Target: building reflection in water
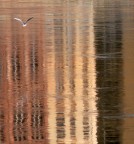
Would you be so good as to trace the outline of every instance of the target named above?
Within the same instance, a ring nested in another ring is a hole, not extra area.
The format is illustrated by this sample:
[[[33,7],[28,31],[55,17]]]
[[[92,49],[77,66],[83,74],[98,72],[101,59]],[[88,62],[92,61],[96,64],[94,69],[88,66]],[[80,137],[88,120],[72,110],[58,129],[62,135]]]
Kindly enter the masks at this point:
[[[5,118],[2,123],[3,129],[0,133],[1,143],[11,143],[22,142],[26,143],[27,142],[32,143],[38,141],[41,143],[48,142],[47,125],[48,121],[47,116],[47,111],[46,88],[46,81],[45,71],[44,67],[47,56],[44,56],[45,51],[43,42],[44,40],[44,36],[43,25],[37,25],[35,30],[35,23],[31,24],[31,30],[28,26],[24,30],[18,23],[14,23],[12,20],[11,23],[4,24],[3,27],[7,28],[7,31],[4,31],[1,29],[5,38],[1,39],[2,63],[2,67],[1,72],[3,79],[0,84],[3,85],[1,95],[3,104],[0,104],[5,108],[5,112],[2,112],[3,118]],[[11,20],[13,16],[7,18]],[[26,17],[23,14],[22,17]],[[44,21],[42,20],[42,16],[40,21]]]
[[[123,90],[123,85],[122,66],[123,62],[122,57],[122,18],[121,11],[120,2],[118,1],[113,4],[109,1],[105,1],[103,2],[97,1],[95,9],[96,9],[95,20],[95,34],[96,56],[96,69],[98,73],[97,73],[98,101],[99,116],[98,119],[98,128],[97,133],[98,137],[98,141],[104,143],[120,143],[121,141],[122,133],[121,128],[122,130],[122,119],[118,117],[122,114],[121,99],[121,98],[123,94],[122,88]],[[110,7],[112,9],[107,9],[102,8],[102,6],[106,7]]]
[[[55,8],[53,13],[47,15],[47,20],[48,20],[46,24],[48,29],[46,35],[49,46],[54,53],[52,58],[50,57],[48,58],[50,62],[54,61],[54,63],[49,63],[49,71],[55,71],[55,74],[49,74],[51,79],[50,83],[48,83],[48,93],[52,95],[48,99],[48,107],[50,115],[48,115],[49,119],[49,131],[50,137],[54,137],[50,141],[50,143],[64,143],[69,142],[76,143],[80,142],[81,143],[88,142],[92,143],[96,143],[97,139],[96,132],[97,127],[96,124],[96,116],[97,112],[95,104],[96,99],[95,84],[95,59],[91,57],[88,57],[88,54],[95,54],[94,43],[93,20],[93,5],[86,6],[86,3],[79,2],[77,7],[75,7],[68,2],[67,3],[63,3],[61,7]],[[52,101],[56,105],[52,107]],[[89,12],[90,16],[92,19],[89,20]],[[77,13],[79,12],[83,13],[80,15]],[[93,26],[89,27],[90,23]],[[71,11],[72,8],[75,11]],[[84,8],[86,10],[84,13]]]
[[[121,120],[110,119],[110,117],[121,112],[118,107],[117,109],[122,93],[119,89],[122,85],[122,75],[118,72],[122,69],[121,40],[121,21],[120,8],[115,8],[114,11],[103,9],[98,1],[95,2],[86,0],[82,1],[60,1],[44,3],[37,9],[32,7],[32,12],[30,12],[28,8],[35,5],[27,2],[28,7],[24,4],[25,8],[21,8],[18,10],[14,4],[15,10],[9,10],[10,16],[8,14],[4,15],[5,18],[0,23],[1,25],[0,29],[2,36],[0,39],[0,99],[0,139],[1,143],[27,143],[31,144],[35,143],[50,144],[62,144],[67,143],[76,144],[80,143],[95,144],[100,143],[115,142],[119,143],[121,136],[121,132],[115,127],[119,125],[121,129]],[[19,16],[27,20],[27,15],[33,15],[34,18],[28,26],[24,28],[15,21],[12,20],[16,13],[19,13]],[[5,23],[5,19],[9,19],[9,23]],[[109,14],[106,18],[106,13]],[[24,11],[21,15],[20,12]]]

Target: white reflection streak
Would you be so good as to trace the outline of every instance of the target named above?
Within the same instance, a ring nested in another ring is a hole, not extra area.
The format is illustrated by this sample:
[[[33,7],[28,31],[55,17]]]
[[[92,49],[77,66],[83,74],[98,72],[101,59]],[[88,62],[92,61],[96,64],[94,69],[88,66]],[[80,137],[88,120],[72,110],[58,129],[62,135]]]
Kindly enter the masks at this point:
[[[82,26],[82,22],[81,24],[80,21],[83,17],[82,4],[79,0],[78,6],[76,8],[76,17],[77,21],[75,23],[75,27],[76,31],[75,36],[75,45],[77,46],[74,48],[78,50],[75,50],[75,93],[76,97],[75,98],[76,105],[75,120],[76,118],[75,127],[75,131],[76,139],[77,143],[83,143],[84,139],[83,141],[83,114],[82,116],[83,110],[83,104],[82,97],[83,91],[82,87],[83,83],[83,79],[82,75],[83,71],[82,70],[83,58],[78,56],[81,52],[82,47],[81,47],[83,43],[81,42],[82,32],[80,28]]]
[[[17,55],[17,48],[15,44],[14,57],[13,58],[14,64],[13,62],[14,68],[14,76],[15,82],[17,79],[17,68],[18,70],[17,65],[17,60],[18,62]]]
[[[40,100],[36,97],[37,96],[33,94],[33,122],[32,120],[33,124],[33,130],[34,128],[33,132],[34,131],[33,135],[34,139],[41,139],[41,133],[40,128],[41,124],[41,120],[40,117],[41,119],[41,115],[40,108],[41,110],[40,106],[41,106]]]
[[[35,73],[36,65],[36,60],[35,56],[36,58],[35,53],[35,38],[33,33],[33,35],[32,42],[33,40],[32,45],[32,54],[31,52],[32,57],[31,55],[32,61],[32,72]]]
[[[23,127],[24,113],[24,109],[23,111],[25,99],[22,97],[21,98],[17,100],[16,106],[15,119],[15,136],[17,141],[19,141],[19,137],[21,137],[21,139],[24,135]]]
[[[53,63],[50,65],[49,65],[47,69],[49,74],[48,75],[49,81],[51,82],[48,82],[48,93],[52,94],[52,96],[54,92],[55,93],[56,89],[55,91],[56,86],[55,85],[56,83],[54,78],[55,76],[55,72],[54,74],[55,69],[54,62],[55,62],[54,47],[54,32],[53,34],[54,30],[54,15],[53,13],[50,15],[46,15],[46,18],[47,20],[52,19],[51,21],[47,21],[46,24],[45,23],[47,34],[48,32],[47,38],[49,37],[51,38],[46,40],[50,41],[52,46],[51,47],[52,52],[53,50],[53,54],[50,58],[50,59]],[[48,137],[50,144],[55,144],[57,143],[56,124],[56,101],[55,97],[49,96],[48,99],[48,114],[49,112],[48,117],[48,131],[49,137]],[[52,75],[50,72],[48,71],[52,71]],[[53,81],[53,85],[52,83]]]
[[[97,141],[97,114],[96,99],[96,90],[95,92],[96,84],[96,63],[95,58],[90,58],[92,59],[89,59],[90,66],[89,67],[89,75],[88,80],[89,78],[89,84],[92,84],[88,86],[91,87],[91,90],[89,90],[89,96],[91,96],[91,98],[89,102],[89,106],[93,112],[95,111],[96,113],[91,113],[91,115],[89,115],[89,127],[92,128],[91,132],[88,134],[90,134],[89,137],[91,138],[90,141],[91,144],[95,144],[99,143]],[[94,37],[95,37],[94,34],[94,20],[93,22],[94,18],[94,3],[92,0],[90,4],[91,8],[90,6],[90,10],[89,19],[90,17],[89,26],[90,24],[89,33],[90,33],[89,38],[90,39],[89,48],[90,52],[88,53],[92,53],[94,56],[95,54]]]
[[[66,25],[68,25],[64,28],[66,28],[66,34],[67,32],[66,36],[67,42],[65,54],[66,54],[66,62],[68,66],[68,69],[66,77],[66,81],[68,84],[69,86],[69,80],[73,79],[71,78],[72,74],[71,76],[72,72],[71,74],[72,62],[72,56],[71,58],[72,54],[72,27],[71,23],[72,25],[71,20],[72,20],[71,13],[71,4],[69,0],[67,1],[66,16],[67,14],[66,21]],[[71,137],[70,133],[71,135],[70,129],[71,131],[70,122],[70,117],[67,116],[69,115],[71,110],[70,105],[70,101],[67,97],[65,100],[65,113],[64,113],[66,118],[65,119],[65,131],[66,129],[65,141],[69,141],[69,138],[71,142]],[[66,86],[67,88],[67,85]]]
[[[36,138],[36,129],[35,131],[36,125],[36,114],[37,116],[36,111],[37,111],[36,108],[36,97],[34,93],[33,95],[33,101],[32,99],[33,107],[33,116],[32,120],[33,130],[33,136],[35,140]]]

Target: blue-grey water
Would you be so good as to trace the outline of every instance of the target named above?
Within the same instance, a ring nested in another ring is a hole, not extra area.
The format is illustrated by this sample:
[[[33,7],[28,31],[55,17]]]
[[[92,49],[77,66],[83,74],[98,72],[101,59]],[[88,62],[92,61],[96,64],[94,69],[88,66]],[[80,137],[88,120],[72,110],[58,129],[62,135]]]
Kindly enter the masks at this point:
[[[20,0],[16,1],[6,0],[1,0],[0,5],[0,144],[91,144],[134,144],[134,0],[45,0]],[[15,20],[15,16],[25,21],[30,17],[35,17],[29,22],[26,27],[22,27],[21,23]]]

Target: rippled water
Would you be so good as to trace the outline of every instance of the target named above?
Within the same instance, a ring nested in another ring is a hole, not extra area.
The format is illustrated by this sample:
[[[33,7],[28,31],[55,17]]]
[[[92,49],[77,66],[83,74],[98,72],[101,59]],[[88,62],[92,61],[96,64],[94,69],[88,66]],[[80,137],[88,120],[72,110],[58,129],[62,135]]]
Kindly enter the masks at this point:
[[[8,1],[1,0],[0,9],[0,144],[36,144],[34,143],[46,144],[133,144],[134,139],[134,74],[134,1],[130,0],[70,0],[66,1],[62,0],[29,0]],[[20,23],[13,18],[18,17],[25,21],[30,17],[35,17],[28,23],[27,27],[22,27]]]

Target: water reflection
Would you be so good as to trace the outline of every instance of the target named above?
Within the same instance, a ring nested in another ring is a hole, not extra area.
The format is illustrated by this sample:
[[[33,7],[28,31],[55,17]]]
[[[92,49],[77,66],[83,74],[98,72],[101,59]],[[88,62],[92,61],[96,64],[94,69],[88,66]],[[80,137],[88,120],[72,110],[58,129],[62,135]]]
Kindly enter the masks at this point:
[[[115,6],[114,7],[113,5],[111,9],[104,9],[100,7],[95,7],[99,10],[96,13],[96,17],[95,21],[96,25],[99,25],[95,28],[96,42],[96,51],[97,55],[100,55],[98,60],[97,58],[96,61],[96,68],[99,73],[97,73],[97,84],[100,89],[98,89],[98,95],[99,99],[98,102],[99,114],[98,121],[99,125],[98,130],[98,140],[104,143],[120,143],[122,135],[121,131],[122,127],[122,120],[120,119],[111,119],[111,118],[108,120],[103,117],[107,116],[108,117],[112,115],[121,115],[119,114],[122,113],[122,108],[117,106],[120,104],[121,98],[123,94],[122,87],[123,79],[123,75],[118,71],[122,71],[122,62],[123,64],[122,57],[122,16],[120,7],[115,7],[118,3],[114,2]],[[103,5],[107,5],[106,1]],[[98,19],[98,16],[100,16],[100,19]],[[103,138],[101,135],[99,134],[103,134]],[[101,16],[100,14],[101,11]]]
[[[127,32],[128,28],[133,28],[132,23],[132,17],[128,21],[124,20],[125,11],[133,14],[133,10],[129,7],[129,2],[116,1],[112,2],[108,0],[100,1],[101,0],[90,1],[86,0],[82,1],[53,1],[45,2],[41,0],[37,2],[23,2],[12,4],[12,2],[1,3],[0,28],[1,33],[0,40],[0,129],[0,142],[8,144],[11,143],[32,143],[59,144],[90,144],[123,143],[127,142],[132,143],[132,137],[126,134],[128,130],[132,125],[128,122],[132,122],[133,115],[132,106],[128,107],[127,98],[130,92],[127,86],[128,81],[127,73],[130,69],[126,62],[134,62],[127,54],[126,46],[131,49],[132,40]],[[23,19],[33,16],[33,21],[24,28],[12,19],[17,16]],[[125,24],[127,28],[123,28]]]

